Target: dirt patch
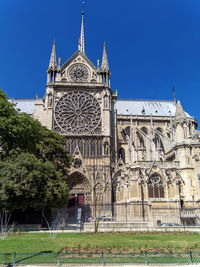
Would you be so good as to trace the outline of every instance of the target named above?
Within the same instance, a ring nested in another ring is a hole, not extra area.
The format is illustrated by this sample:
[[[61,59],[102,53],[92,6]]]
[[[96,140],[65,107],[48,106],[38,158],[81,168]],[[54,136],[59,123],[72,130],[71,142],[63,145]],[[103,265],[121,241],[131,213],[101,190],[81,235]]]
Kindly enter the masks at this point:
[[[189,248],[187,248],[183,250],[178,250],[174,248],[170,248],[162,249],[154,248],[148,249],[142,248],[139,250],[137,250],[131,247],[127,248],[122,247],[118,248],[104,248],[100,247],[92,248],[71,248],[67,246],[60,251],[61,254],[72,253],[79,253],[77,254],[86,253],[102,253],[100,252],[109,253],[143,253],[146,251],[152,253],[182,253],[187,253],[191,250]],[[192,250],[194,252],[200,252],[200,249],[195,249],[197,250]]]

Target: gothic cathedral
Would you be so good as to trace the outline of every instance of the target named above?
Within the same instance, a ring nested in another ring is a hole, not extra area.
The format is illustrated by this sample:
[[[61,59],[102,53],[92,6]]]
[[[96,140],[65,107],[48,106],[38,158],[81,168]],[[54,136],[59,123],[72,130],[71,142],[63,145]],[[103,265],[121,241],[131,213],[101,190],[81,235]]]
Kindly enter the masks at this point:
[[[199,219],[200,195],[200,141],[196,120],[184,111],[179,101],[137,100],[118,100],[117,92],[113,92],[110,86],[111,75],[109,67],[105,43],[103,50],[102,61],[95,66],[88,58],[85,52],[84,27],[84,12],[82,14],[81,32],[78,45],[78,51],[62,65],[60,57],[57,62],[55,42],[54,41],[47,74],[46,93],[42,99],[28,100],[16,100],[17,106],[35,118],[48,128],[65,136],[67,149],[73,156],[74,160],[66,180],[69,186],[71,193],[70,205],[87,206],[84,217],[101,216],[113,217],[118,222],[146,222],[148,226],[156,225],[162,222],[172,222],[182,224],[197,224]]]

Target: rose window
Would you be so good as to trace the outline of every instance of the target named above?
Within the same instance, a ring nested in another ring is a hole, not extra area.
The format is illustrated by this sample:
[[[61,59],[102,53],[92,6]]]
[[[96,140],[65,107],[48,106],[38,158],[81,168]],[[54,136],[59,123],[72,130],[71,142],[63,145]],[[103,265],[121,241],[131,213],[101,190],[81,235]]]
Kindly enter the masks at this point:
[[[71,66],[68,71],[69,78],[74,82],[84,82],[88,81],[89,75],[89,70],[85,65],[81,64],[75,64]]]
[[[60,99],[57,103],[55,109],[55,122],[54,120],[55,127],[55,131],[58,125],[62,132],[78,134],[82,134],[99,133],[101,132],[101,109],[99,104],[96,98],[90,94],[85,92],[78,91],[74,92],[69,92]]]

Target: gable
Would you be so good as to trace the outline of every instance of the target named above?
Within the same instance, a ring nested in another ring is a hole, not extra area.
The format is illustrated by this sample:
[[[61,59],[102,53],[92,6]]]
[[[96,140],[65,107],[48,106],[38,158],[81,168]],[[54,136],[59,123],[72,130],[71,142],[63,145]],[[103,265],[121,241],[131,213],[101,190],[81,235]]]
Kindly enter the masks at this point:
[[[87,57],[87,56],[79,51],[78,51],[66,62],[63,65],[60,70],[60,81],[63,82],[78,82],[84,83],[93,82],[97,82],[97,69]]]

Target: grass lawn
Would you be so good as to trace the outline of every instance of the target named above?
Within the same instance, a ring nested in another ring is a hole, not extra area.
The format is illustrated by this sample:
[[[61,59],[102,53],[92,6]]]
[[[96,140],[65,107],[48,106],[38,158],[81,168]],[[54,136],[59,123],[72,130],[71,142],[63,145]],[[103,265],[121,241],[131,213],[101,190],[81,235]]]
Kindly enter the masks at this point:
[[[100,233],[96,234],[90,233],[58,233],[55,238],[50,238],[49,234],[45,233],[26,233],[22,234],[14,233],[9,236],[4,240],[0,240],[0,253],[11,253],[15,252],[20,253],[43,252],[47,251],[58,252],[65,248],[69,252],[99,252],[102,250],[105,252],[131,252],[152,251],[161,251],[165,252],[176,251],[187,251],[190,249],[194,251],[200,251],[200,234],[196,233],[190,233],[173,232],[169,233]]]

